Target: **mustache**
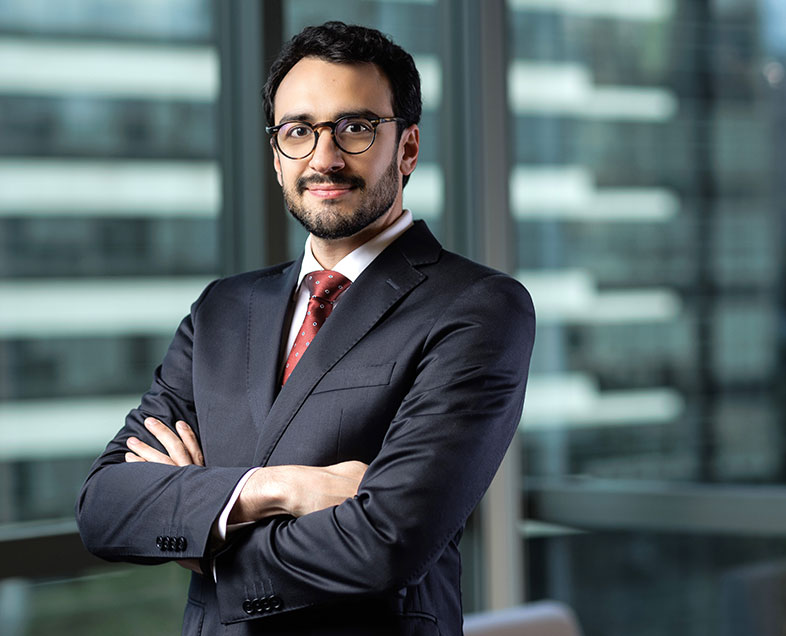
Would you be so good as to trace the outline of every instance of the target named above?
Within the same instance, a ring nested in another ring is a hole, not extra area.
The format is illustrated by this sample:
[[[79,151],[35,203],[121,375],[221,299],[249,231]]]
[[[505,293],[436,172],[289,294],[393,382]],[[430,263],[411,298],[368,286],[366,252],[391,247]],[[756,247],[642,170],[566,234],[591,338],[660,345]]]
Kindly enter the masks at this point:
[[[329,176],[322,175],[314,175],[306,177],[300,177],[296,182],[296,189],[298,194],[302,194],[310,185],[331,185],[355,187],[361,189],[365,188],[365,180],[358,176],[337,174]]]

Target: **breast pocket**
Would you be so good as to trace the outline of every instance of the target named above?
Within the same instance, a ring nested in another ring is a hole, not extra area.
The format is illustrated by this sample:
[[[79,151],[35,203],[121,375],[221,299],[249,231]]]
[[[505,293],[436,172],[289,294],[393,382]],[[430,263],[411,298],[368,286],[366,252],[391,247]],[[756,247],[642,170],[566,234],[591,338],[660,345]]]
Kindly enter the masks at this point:
[[[388,424],[385,420],[383,405],[388,395],[395,362],[376,365],[338,367],[325,374],[305,400],[278,443],[271,462],[313,465],[326,465],[349,460],[359,460],[367,463],[376,456]]]
[[[336,443],[336,461],[359,460],[369,464],[378,453],[390,422],[391,412],[395,411],[391,388],[391,383],[395,362],[373,365],[340,367],[325,375],[312,393],[315,400],[328,399],[339,416]]]
[[[384,364],[355,367],[339,367],[326,374],[313,390],[312,395],[333,391],[389,385],[396,362],[390,362]]]

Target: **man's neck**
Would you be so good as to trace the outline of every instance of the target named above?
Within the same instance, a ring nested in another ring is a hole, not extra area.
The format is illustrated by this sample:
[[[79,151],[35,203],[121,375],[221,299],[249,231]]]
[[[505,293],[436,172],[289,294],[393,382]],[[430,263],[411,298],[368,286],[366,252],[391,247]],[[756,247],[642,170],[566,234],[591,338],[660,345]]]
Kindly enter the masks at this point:
[[[314,257],[324,269],[332,269],[345,257],[353,251],[392,225],[403,213],[402,207],[396,209],[392,208],[376,221],[352,236],[339,239],[324,239],[311,235],[311,249]]]

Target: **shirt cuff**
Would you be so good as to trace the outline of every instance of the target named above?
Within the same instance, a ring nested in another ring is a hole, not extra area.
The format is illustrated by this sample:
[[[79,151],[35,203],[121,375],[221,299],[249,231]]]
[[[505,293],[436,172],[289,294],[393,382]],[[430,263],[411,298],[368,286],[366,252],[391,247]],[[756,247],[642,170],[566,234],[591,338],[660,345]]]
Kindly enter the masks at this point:
[[[227,532],[254,522],[246,522],[234,524],[228,524],[228,518],[234,505],[239,497],[244,486],[249,479],[260,467],[256,467],[246,472],[238,482],[229,499],[214,525],[212,531],[214,535],[222,543],[226,540]],[[215,559],[211,559],[211,566],[213,581],[217,584],[217,574],[216,570]]]
[[[254,522],[248,522],[228,525],[228,518],[236,502],[240,495],[243,488],[252,475],[260,468],[256,467],[246,472],[238,482],[227,503],[219,516],[214,529],[217,536],[221,542],[226,541],[228,531]]]

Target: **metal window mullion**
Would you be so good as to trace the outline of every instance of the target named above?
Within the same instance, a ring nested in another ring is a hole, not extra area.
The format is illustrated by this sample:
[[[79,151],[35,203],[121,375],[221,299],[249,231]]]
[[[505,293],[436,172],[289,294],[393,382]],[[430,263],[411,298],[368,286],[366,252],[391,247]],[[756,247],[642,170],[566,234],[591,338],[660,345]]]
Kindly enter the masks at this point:
[[[509,209],[509,179],[511,150],[505,124],[510,118],[507,102],[506,0],[442,0],[440,8],[443,42],[441,59],[443,67],[442,162],[446,183],[444,223],[444,234],[448,247],[503,271],[510,272],[514,269],[513,230]],[[522,603],[524,597],[524,570],[523,543],[518,529],[521,519],[520,447],[515,439],[480,508],[483,581],[483,604],[488,609],[498,609]]]
[[[476,253],[483,262],[499,270],[509,272],[513,270],[513,234],[509,211],[509,136],[505,132],[510,129],[507,97],[506,0],[476,0],[473,4],[473,23],[476,37],[468,41],[477,43],[477,51],[473,51],[477,64],[477,75],[474,79],[472,89],[474,120],[473,148],[469,148],[478,185],[475,213],[480,224],[476,223]],[[521,498],[520,443],[515,438],[484,500],[481,511],[486,579],[486,604],[489,609],[499,609],[519,604],[524,600],[524,565],[523,544],[518,528],[522,517]]]
[[[283,35],[283,10],[281,0],[250,2],[246,0],[214,0],[216,29],[220,60],[221,88],[218,111],[219,149],[222,177],[222,209],[220,218],[221,234],[222,273],[226,274],[253,269],[285,260],[287,256],[287,224],[280,189],[274,173],[270,148],[267,139],[261,93],[270,63],[281,48]]]

